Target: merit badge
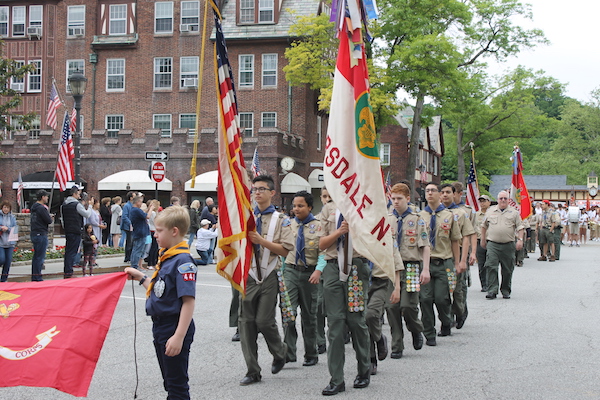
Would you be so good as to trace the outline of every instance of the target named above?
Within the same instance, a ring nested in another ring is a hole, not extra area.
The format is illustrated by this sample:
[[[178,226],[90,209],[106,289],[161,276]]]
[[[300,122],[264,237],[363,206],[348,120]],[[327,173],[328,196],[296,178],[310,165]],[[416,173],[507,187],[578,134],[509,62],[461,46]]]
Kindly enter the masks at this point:
[[[295,321],[295,311],[292,307],[290,298],[285,283],[283,273],[278,269],[277,274],[279,285],[279,294],[280,302],[279,306],[281,310],[282,322],[284,327],[286,327],[290,321]]]
[[[457,221],[459,220],[459,215],[457,214],[454,215],[454,220]]]
[[[408,225],[409,227],[413,227],[415,225],[414,221],[408,221]]]
[[[424,226],[425,225],[425,221],[423,219],[419,219],[418,221],[418,225]]]
[[[448,219],[444,219],[443,222],[447,223],[450,221]]]
[[[426,238],[427,240],[427,234],[426,232],[422,232],[421,234],[421,238],[425,240]]]
[[[451,295],[454,291],[456,287],[457,282],[457,278],[456,273],[454,269],[447,268],[446,270],[448,278],[449,288]]]
[[[348,278],[348,312],[357,312],[364,311],[364,297],[363,284],[362,280],[358,280],[358,273],[357,266],[353,265],[351,274]]]
[[[162,297],[163,294],[165,289],[165,282],[160,278],[158,278],[153,287],[155,295],[159,298]]]
[[[283,228],[284,227],[288,227],[287,226],[291,225],[291,222],[289,218],[285,217],[282,223]]]
[[[182,276],[184,281],[196,281],[197,266],[195,264],[191,263],[187,263],[178,267],[178,271]]]

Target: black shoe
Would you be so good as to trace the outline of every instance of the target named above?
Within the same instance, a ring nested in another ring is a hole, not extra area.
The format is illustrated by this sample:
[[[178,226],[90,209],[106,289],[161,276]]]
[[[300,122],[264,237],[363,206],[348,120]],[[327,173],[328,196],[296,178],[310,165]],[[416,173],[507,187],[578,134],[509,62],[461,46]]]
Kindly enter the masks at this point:
[[[322,395],[327,396],[335,395],[340,392],[344,392],[345,390],[345,384],[343,381],[340,385],[335,385],[331,383],[322,391]]]
[[[377,356],[379,361],[383,360],[387,357],[388,353],[388,347],[386,335],[382,334],[380,340],[376,343],[377,347]]]
[[[242,386],[245,386],[253,384],[261,381],[261,376],[259,375],[249,375],[251,376],[246,376],[241,380],[239,384]]]
[[[240,338],[239,329],[236,329],[236,331],[234,335],[233,335],[231,340],[233,341],[231,342],[239,342],[240,340]]]
[[[376,375],[377,373],[377,360],[375,359],[371,359],[371,368],[370,375]]]
[[[479,291],[483,292],[487,292],[487,289],[485,288],[483,288]]]
[[[318,362],[318,358],[305,358],[303,364],[303,366],[313,366],[317,364]]]
[[[275,360],[273,361],[271,370],[272,374],[276,374],[279,373],[284,366],[286,362],[286,360],[285,358],[280,360]]]
[[[427,339],[425,344],[429,346],[436,346],[437,342],[436,344],[436,338],[434,337],[435,338]]]
[[[393,359],[398,359],[402,358],[403,354],[403,351],[400,351],[396,352],[392,352],[390,357]]]
[[[415,350],[420,350],[423,346],[423,334],[422,336],[421,332],[414,332],[412,333],[413,341],[413,346]]]
[[[318,353],[320,354],[324,354],[326,351],[326,345],[324,344],[320,344],[322,345],[318,345]]]
[[[468,315],[468,310],[465,309],[465,311],[461,317],[457,319],[456,329],[460,329],[463,327]]]
[[[451,328],[448,326],[442,326],[441,329],[438,334],[439,337],[451,336]]]
[[[511,296],[507,294],[502,296],[504,297],[502,298],[506,299],[510,299],[511,297]]]
[[[366,376],[368,377],[362,377],[359,375],[355,378],[353,386],[355,388],[365,388],[369,386],[370,380],[370,374]]]
[[[486,296],[487,299],[496,299],[497,295],[496,293],[488,293]]]

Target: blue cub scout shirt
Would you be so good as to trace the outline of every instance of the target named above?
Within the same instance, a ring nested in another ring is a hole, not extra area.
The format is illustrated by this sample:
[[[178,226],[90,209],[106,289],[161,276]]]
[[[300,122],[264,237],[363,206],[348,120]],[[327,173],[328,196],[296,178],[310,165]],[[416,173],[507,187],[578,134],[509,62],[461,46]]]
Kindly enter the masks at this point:
[[[181,298],[185,296],[195,297],[197,268],[190,254],[179,254],[166,260],[162,263],[149,298],[146,303],[146,312],[148,316],[158,316],[162,317],[178,315],[180,313],[183,302]]]

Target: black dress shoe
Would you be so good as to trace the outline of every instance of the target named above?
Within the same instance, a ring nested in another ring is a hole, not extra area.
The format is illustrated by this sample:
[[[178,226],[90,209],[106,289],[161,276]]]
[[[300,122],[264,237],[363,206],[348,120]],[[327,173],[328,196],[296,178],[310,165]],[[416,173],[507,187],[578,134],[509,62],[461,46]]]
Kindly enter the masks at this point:
[[[286,362],[286,360],[285,358],[280,360],[275,360],[273,361],[271,370],[272,374],[276,374],[281,371],[281,370],[284,366]]]
[[[487,299],[496,299],[497,295],[496,293],[488,293],[486,296]]]
[[[436,346],[436,338],[434,337],[435,338],[427,339],[425,344],[429,346]]]
[[[402,358],[403,354],[403,351],[399,351],[397,352],[392,352],[391,354],[391,358],[394,359],[398,359]]]
[[[442,326],[440,331],[438,334],[439,337],[451,336],[451,328],[448,326]]]
[[[380,340],[376,343],[377,345],[377,356],[380,361],[385,359],[387,357],[388,353],[388,349],[387,338],[386,336],[382,334]]]
[[[465,311],[463,314],[460,318],[457,318],[457,322],[456,327],[457,329],[461,329],[463,327],[466,320],[468,316],[468,311],[466,308]]]
[[[248,375],[250,376],[245,376],[240,382],[239,384],[242,386],[245,386],[253,384],[261,381],[261,376],[259,375]]]
[[[371,368],[370,375],[376,375],[377,373],[377,361],[376,359],[372,359],[371,362]]]
[[[358,374],[354,381],[353,387],[356,388],[365,388],[369,386],[370,380],[370,375],[367,375],[367,377],[362,377],[359,375]]]
[[[320,344],[322,345],[318,345],[318,353],[320,354],[324,354],[326,351],[326,345],[324,344]]]
[[[232,337],[232,342],[239,342],[240,340],[239,328]]]
[[[305,358],[303,364],[303,366],[313,366],[317,364],[318,362],[318,358]]]
[[[510,299],[510,295],[503,295],[503,298],[506,299]]]
[[[335,395],[340,392],[344,392],[345,390],[345,384],[343,381],[340,385],[335,385],[331,383],[322,391],[322,395],[326,396]]]
[[[423,346],[423,336],[421,332],[414,332],[412,333],[413,341],[413,346],[415,350],[420,350]]]

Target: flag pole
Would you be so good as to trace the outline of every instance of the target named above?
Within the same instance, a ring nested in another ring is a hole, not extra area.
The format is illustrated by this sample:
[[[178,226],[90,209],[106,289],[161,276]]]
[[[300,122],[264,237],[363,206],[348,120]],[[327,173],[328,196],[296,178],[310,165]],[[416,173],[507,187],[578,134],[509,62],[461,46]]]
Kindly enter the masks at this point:
[[[475,179],[477,187],[478,192],[479,190],[478,176],[477,174],[475,162],[474,149],[474,143],[470,141],[469,145],[471,149],[471,153],[472,159],[473,168],[475,175]]]

